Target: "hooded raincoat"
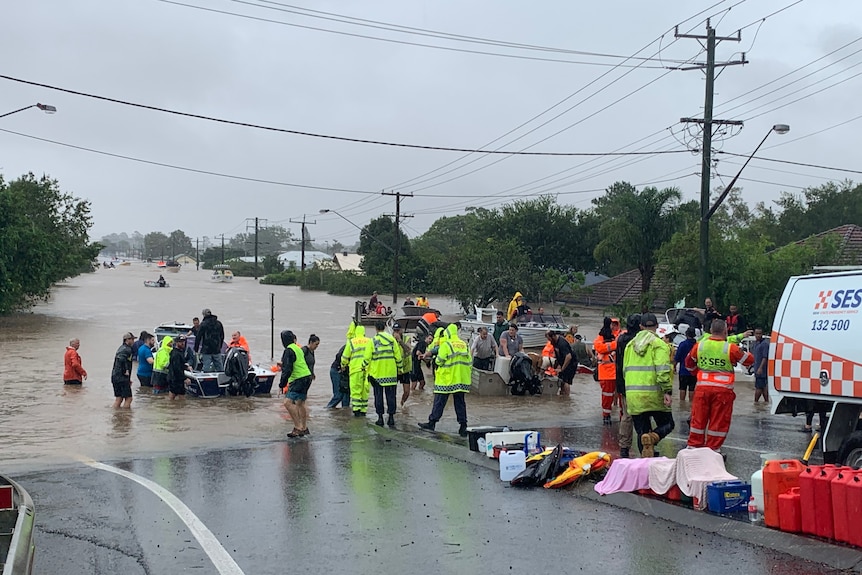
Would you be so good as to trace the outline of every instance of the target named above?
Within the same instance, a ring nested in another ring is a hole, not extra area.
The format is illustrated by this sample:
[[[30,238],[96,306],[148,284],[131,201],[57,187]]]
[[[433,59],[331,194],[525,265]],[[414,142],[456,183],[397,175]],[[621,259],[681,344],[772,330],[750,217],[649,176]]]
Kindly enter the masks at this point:
[[[353,328],[353,337],[348,341],[341,359],[341,366],[349,367],[351,403],[354,411],[366,413],[370,389],[370,385],[367,380],[367,373],[364,364],[365,351],[372,341],[365,336],[365,327],[360,325]]]
[[[642,329],[625,347],[623,364],[628,414],[637,415],[648,412],[670,412],[671,408],[664,405],[664,393],[672,393],[672,370],[669,347],[654,332]]]

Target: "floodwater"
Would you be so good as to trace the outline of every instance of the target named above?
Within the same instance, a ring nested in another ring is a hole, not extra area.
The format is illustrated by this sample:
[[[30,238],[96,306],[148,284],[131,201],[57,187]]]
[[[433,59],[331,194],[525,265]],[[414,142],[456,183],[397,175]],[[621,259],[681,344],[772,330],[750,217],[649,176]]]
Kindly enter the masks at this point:
[[[166,289],[144,288],[143,281],[158,278],[158,270],[140,263],[83,275],[57,285],[51,299],[29,312],[0,318],[0,431],[0,458],[7,470],[14,466],[30,469],[67,461],[73,456],[101,458],[194,449],[218,448],[283,438],[286,414],[279,397],[195,399],[173,402],[140,389],[133,377],[134,398],[131,412],[114,410],[110,373],[114,355],[124,332],[152,331],[160,322],[190,321],[207,307],[222,320],[227,335],[239,329],[249,341],[253,363],[269,366],[281,355],[280,330],[292,329],[303,344],[312,332],[322,338],[317,354],[317,378],[309,393],[309,405],[316,427],[331,425],[323,420],[344,421],[324,407],[332,392],[328,369],[343,340],[354,308],[354,299],[282,286],[262,285],[252,278],[236,278],[232,284],[211,284],[208,271],[184,268],[178,274],[164,273],[171,287]],[[71,338],[81,339],[80,355],[89,378],[80,389],[62,385],[63,353]],[[424,420],[430,410],[430,392],[412,397],[403,412],[412,413],[412,420]],[[431,295],[431,303],[446,315],[458,313],[456,302]],[[542,401],[563,417],[569,414],[569,398]],[[581,333],[594,334],[599,322],[593,318],[580,318],[596,325]],[[270,294],[274,294],[274,327],[271,322]],[[523,402],[516,402],[511,409],[523,408]]]

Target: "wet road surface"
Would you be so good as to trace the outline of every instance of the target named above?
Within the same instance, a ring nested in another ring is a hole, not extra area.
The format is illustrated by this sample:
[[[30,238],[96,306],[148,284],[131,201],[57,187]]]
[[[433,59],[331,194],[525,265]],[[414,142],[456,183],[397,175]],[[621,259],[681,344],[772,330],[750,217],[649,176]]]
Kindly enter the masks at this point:
[[[206,549],[194,532],[158,494],[129,478],[81,464],[19,477],[38,503],[37,573],[274,573],[501,573],[570,572],[751,574],[835,572],[760,548],[580,498],[564,491],[515,490],[486,469],[412,448],[374,433],[364,421],[345,421],[346,436],[313,438],[252,448],[109,462],[113,466],[146,479],[178,498],[197,519],[193,527],[206,526],[222,551]]]

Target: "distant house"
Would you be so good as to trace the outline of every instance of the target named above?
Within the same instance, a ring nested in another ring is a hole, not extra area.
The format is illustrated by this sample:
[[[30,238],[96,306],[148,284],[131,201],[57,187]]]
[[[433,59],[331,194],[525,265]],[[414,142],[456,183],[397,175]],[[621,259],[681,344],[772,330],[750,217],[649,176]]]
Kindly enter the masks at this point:
[[[360,266],[363,258],[360,254],[343,252],[335,254],[332,259],[337,270],[342,271],[348,271],[361,274],[364,273]]]
[[[302,252],[298,250],[285,252],[278,255],[278,259],[287,269],[291,268],[300,269],[302,264]],[[331,260],[331,256],[323,252],[311,250],[305,250],[305,258],[306,270],[314,266],[317,261],[321,262]]]
[[[827,237],[835,237],[837,240],[837,253],[835,259],[836,265],[846,265],[855,266],[862,265],[862,227],[854,224],[846,224],[820,233],[805,239],[794,242],[798,245],[804,245],[812,240],[816,240],[823,239]]]
[[[183,266],[188,267],[195,266],[197,262],[195,258],[185,254],[181,254],[175,257],[175,261]]]

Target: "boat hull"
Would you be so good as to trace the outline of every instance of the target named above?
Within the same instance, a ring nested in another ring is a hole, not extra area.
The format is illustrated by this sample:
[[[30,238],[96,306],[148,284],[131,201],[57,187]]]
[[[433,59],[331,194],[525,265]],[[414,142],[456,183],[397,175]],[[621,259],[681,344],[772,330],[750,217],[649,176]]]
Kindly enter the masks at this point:
[[[163,286],[158,284],[158,282],[153,280],[144,280],[144,286],[147,287],[159,288],[160,287],[170,287],[170,284],[166,283]]]
[[[0,546],[2,552],[3,573],[14,575],[29,575],[32,571],[35,551],[34,536],[35,507],[29,494],[16,482],[4,476],[0,476],[0,498],[3,502],[0,508]]]
[[[231,395],[230,390],[230,379],[222,372],[185,371],[185,375],[191,381],[185,385],[187,395],[203,398],[214,398]],[[252,379],[255,384],[254,395],[266,395],[271,393],[276,373],[260,367],[254,366],[249,371],[248,377]]]

